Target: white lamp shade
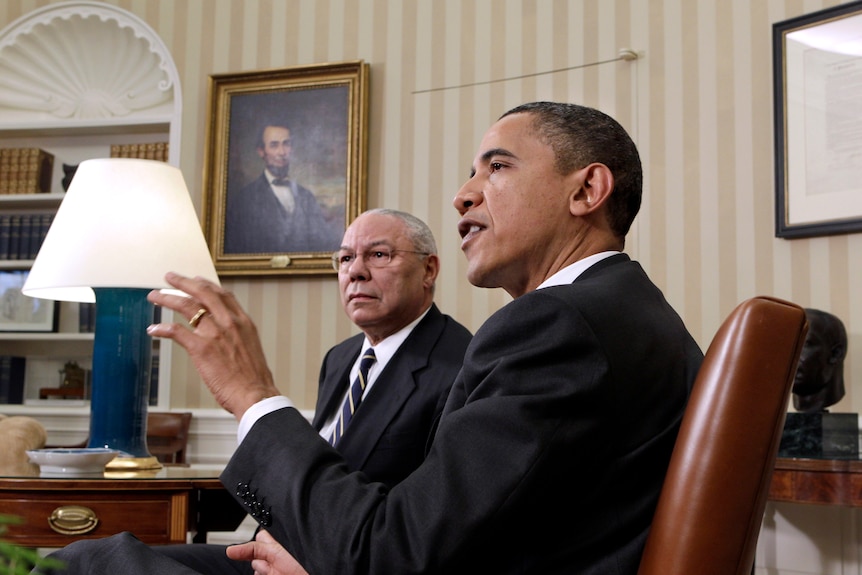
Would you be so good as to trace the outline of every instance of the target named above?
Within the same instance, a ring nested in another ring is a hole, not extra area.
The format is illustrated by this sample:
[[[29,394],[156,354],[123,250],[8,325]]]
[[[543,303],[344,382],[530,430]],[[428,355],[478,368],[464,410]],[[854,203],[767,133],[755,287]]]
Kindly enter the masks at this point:
[[[92,287],[167,289],[171,287],[164,280],[165,273],[172,271],[191,277],[200,276],[219,284],[218,278],[181,171],[166,163],[152,160],[121,158],[89,159],[80,164],[32,266],[21,292],[32,297],[65,301],[96,301]]]

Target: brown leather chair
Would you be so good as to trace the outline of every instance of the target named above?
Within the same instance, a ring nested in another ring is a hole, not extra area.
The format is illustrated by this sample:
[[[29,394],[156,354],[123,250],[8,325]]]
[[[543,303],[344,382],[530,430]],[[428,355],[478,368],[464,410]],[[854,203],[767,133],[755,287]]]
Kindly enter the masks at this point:
[[[163,463],[186,464],[186,451],[192,414],[191,412],[149,412],[147,420],[147,445],[150,453]]]
[[[769,297],[756,297],[743,302],[732,312],[719,329],[708,349],[696,380],[673,453],[639,569],[638,575],[749,575],[752,571],[757,541],[786,413],[792,381],[808,327],[804,310],[795,304]]]

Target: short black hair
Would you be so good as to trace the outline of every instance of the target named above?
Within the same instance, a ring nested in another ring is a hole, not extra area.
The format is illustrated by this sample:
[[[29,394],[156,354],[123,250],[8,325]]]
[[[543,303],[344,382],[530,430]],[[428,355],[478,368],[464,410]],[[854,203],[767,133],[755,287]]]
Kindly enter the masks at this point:
[[[623,127],[615,120],[606,114],[595,109],[575,104],[539,101],[520,105],[504,113],[500,118],[515,114],[524,113],[534,115],[533,128],[553,149],[556,159],[556,168],[563,176],[595,162],[605,164],[613,173],[615,184],[614,189],[608,201],[608,215],[611,228],[617,236],[624,237],[628,232],[641,204],[643,182],[642,167],[637,147]]]
[[[260,123],[257,134],[256,146],[259,148],[265,148],[265,143],[263,139],[264,131],[269,127],[281,127],[291,131],[290,124],[286,121],[279,119],[271,119]]]

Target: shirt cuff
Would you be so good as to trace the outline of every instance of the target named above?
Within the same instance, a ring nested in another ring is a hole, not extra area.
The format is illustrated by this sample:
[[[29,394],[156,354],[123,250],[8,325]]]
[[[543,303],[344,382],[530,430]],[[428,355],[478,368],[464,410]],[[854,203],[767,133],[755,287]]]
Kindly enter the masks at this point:
[[[293,403],[288,397],[282,396],[274,396],[262,400],[251,406],[243,415],[239,423],[237,433],[238,444],[241,444],[244,439],[255,423],[264,416],[274,411],[287,407],[293,407]]]

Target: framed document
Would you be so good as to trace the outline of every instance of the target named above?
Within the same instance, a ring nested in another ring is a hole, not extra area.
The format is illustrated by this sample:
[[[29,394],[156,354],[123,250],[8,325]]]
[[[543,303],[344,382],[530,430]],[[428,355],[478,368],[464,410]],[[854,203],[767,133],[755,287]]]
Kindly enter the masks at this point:
[[[862,231],[862,1],[856,1],[773,24],[773,62],[774,86],[776,213],[775,236],[786,238],[797,238]]]

